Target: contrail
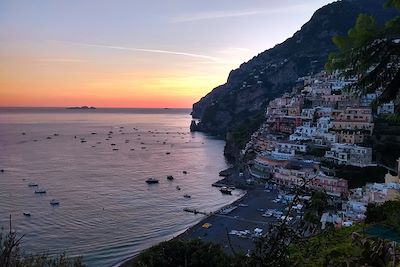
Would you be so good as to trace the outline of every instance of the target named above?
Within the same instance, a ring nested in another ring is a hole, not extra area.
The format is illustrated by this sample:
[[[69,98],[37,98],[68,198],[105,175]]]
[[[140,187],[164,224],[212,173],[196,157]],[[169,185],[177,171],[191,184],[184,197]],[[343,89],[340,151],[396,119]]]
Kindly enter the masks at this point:
[[[136,52],[141,52],[156,53],[165,54],[176,55],[192,57],[206,59],[216,62],[220,61],[220,59],[215,57],[204,55],[192,53],[165,50],[153,49],[136,48],[130,47],[118,46],[104,45],[85,43],[76,42],[62,41],[54,41],[57,42],[67,43],[71,44],[85,46],[103,48],[109,49],[120,50]]]
[[[293,11],[298,11],[307,10],[307,6],[308,7],[313,5],[308,4],[296,4],[292,6],[286,7],[280,7],[259,9],[237,10],[229,10],[215,11],[195,13],[187,15],[180,16],[172,19],[171,22],[174,23],[187,22],[205,20],[226,18],[239,17],[259,15],[278,14],[282,14]]]

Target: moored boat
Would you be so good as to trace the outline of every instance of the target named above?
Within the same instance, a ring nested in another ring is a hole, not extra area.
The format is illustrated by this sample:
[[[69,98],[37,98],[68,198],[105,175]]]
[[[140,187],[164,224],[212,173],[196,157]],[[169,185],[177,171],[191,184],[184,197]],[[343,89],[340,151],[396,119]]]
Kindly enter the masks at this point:
[[[23,215],[27,217],[31,217],[31,214],[27,212],[23,212]]]
[[[39,185],[37,183],[31,182],[27,185],[30,187],[36,187]]]
[[[221,193],[226,194],[227,194],[231,195],[232,193],[232,189],[229,188],[224,186],[225,187],[223,187],[220,189]]]
[[[154,178],[150,178],[146,180],[146,183],[150,184],[154,184],[159,183],[159,180],[158,180]]]
[[[37,189],[37,191],[36,189],[34,193],[37,194],[46,194],[46,190],[42,189]]]
[[[186,198],[190,198],[192,197],[188,194],[185,194],[184,197]]]
[[[172,175],[168,175],[167,178],[169,180],[174,180],[174,177]]]
[[[52,206],[56,206],[60,204],[60,202],[58,200],[54,199],[53,198],[50,202],[50,203]]]

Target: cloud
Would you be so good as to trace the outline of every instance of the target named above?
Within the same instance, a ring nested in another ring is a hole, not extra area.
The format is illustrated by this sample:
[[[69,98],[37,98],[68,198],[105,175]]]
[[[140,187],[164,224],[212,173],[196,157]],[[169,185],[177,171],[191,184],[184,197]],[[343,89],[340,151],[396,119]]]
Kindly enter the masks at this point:
[[[173,19],[172,22],[178,23],[181,22],[185,22],[203,20],[215,19],[224,18],[236,17],[247,16],[262,14],[266,11],[264,10],[250,10],[246,11],[229,11],[211,12],[207,12],[197,13],[189,15],[184,15]]]
[[[38,59],[39,62],[59,63],[76,63],[87,62],[87,60],[78,59],[64,58],[41,58],[43,59]]]
[[[228,55],[235,54],[246,54],[250,53],[253,54],[257,52],[257,51],[252,49],[239,47],[228,47],[218,51],[219,53],[224,54],[230,54]]]
[[[165,54],[183,56],[191,57],[210,60],[210,61],[217,62],[221,59],[214,57],[200,54],[177,51],[164,50],[156,49],[136,48],[132,47],[117,46],[107,45],[96,44],[86,43],[75,42],[59,41],[54,41],[57,42],[68,43],[68,44],[84,46],[101,48],[108,49],[119,50],[133,52],[141,52],[152,53]]]
[[[222,11],[217,11],[203,12],[183,15],[175,18],[170,21],[175,23],[195,21],[226,18],[238,17],[251,16],[265,14],[278,14],[296,11],[299,11],[299,9],[305,8],[309,5],[305,4],[298,4],[293,6],[277,8],[255,9],[240,10]]]

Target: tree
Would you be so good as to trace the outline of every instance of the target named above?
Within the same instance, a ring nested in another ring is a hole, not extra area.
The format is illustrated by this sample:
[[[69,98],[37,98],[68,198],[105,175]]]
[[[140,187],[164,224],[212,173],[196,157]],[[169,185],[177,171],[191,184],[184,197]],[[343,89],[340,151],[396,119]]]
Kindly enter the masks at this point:
[[[3,267],[83,267],[85,266],[82,262],[80,257],[73,259],[67,257],[65,253],[53,258],[45,254],[36,255],[30,254],[31,255],[26,255],[21,252],[21,242],[24,236],[24,235],[18,237],[16,232],[12,232],[11,215],[10,216],[10,229],[9,233],[5,234],[2,232],[0,232],[0,266]]]
[[[386,22],[384,26],[378,26],[373,17],[365,14],[360,14],[354,27],[349,30],[347,36],[337,36],[333,38],[333,42],[338,47],[338,51],[330,54],[326,66],[329,71],[340,70],[345,77],[358,77],[358,82],[348,87],[351,92],[360,95],[381,90],[382,93],[377,102],[382,103],[394,100],[400,101],[400,15]],[[395,8],[400,9],[400,0],[390,0],[384,5],[388,8]]]
[[[400,201],[387,201],[381,205],[371,204],[367,206],[366,218],[365,223],[379,223],[394,229],[398,233],[400,234]]]
[[[35,255],[24,255],[21,251],[20,243],[24,236],[18,237],[16,233],[11,231],[7,234],[0,233],[0,266],[3,267],[69,267],[82,267],[86,266],[82,262],[80,257],[78,258],[72,259],[66,256],[66,254],[62,254],[54,258],[52,258],[45,254]]]
[[[170,240],[172,241],[163,242],[145,251],[139,255],[137,259],[133,262],[133,266],[137,267],[146,266],[162,266],[166,267],[185,266],[199,267],[206,266],[218,267],[229,266],[235,266],[233,257],[227,255],[219,245],[204,242],[200,240],[185,241],[179,240]]]
[[[385,5],[385,7],[396,7],[394,8],[400,9],[400,1],[398,0],[388,0]]]
[[[359,233],[363,231],[360,224],[349,228],[331,229],[320,234],[293,243],[290,248],[290,256],[291,266],[308,266],[312,267],[323,266],[327,266],[331,267],[338,266],[384,266],[393,267],[398,266],[400,259],[399,248],[389,241],[378,238],[374,238],[368,237]]]

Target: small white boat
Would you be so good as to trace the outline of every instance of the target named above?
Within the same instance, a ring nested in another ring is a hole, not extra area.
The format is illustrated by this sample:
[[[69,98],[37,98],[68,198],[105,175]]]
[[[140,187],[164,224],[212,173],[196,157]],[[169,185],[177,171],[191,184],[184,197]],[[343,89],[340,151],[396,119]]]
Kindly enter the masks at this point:
[[[52,206],[56,206],[60,204],[60,202],[58,200],[54,199],[53,198],[50,202],[50,203]]]
[[[37,191],[36,189],[34,193],[37,194],[46,194],[46,190],[42,189],[37,189]]]

